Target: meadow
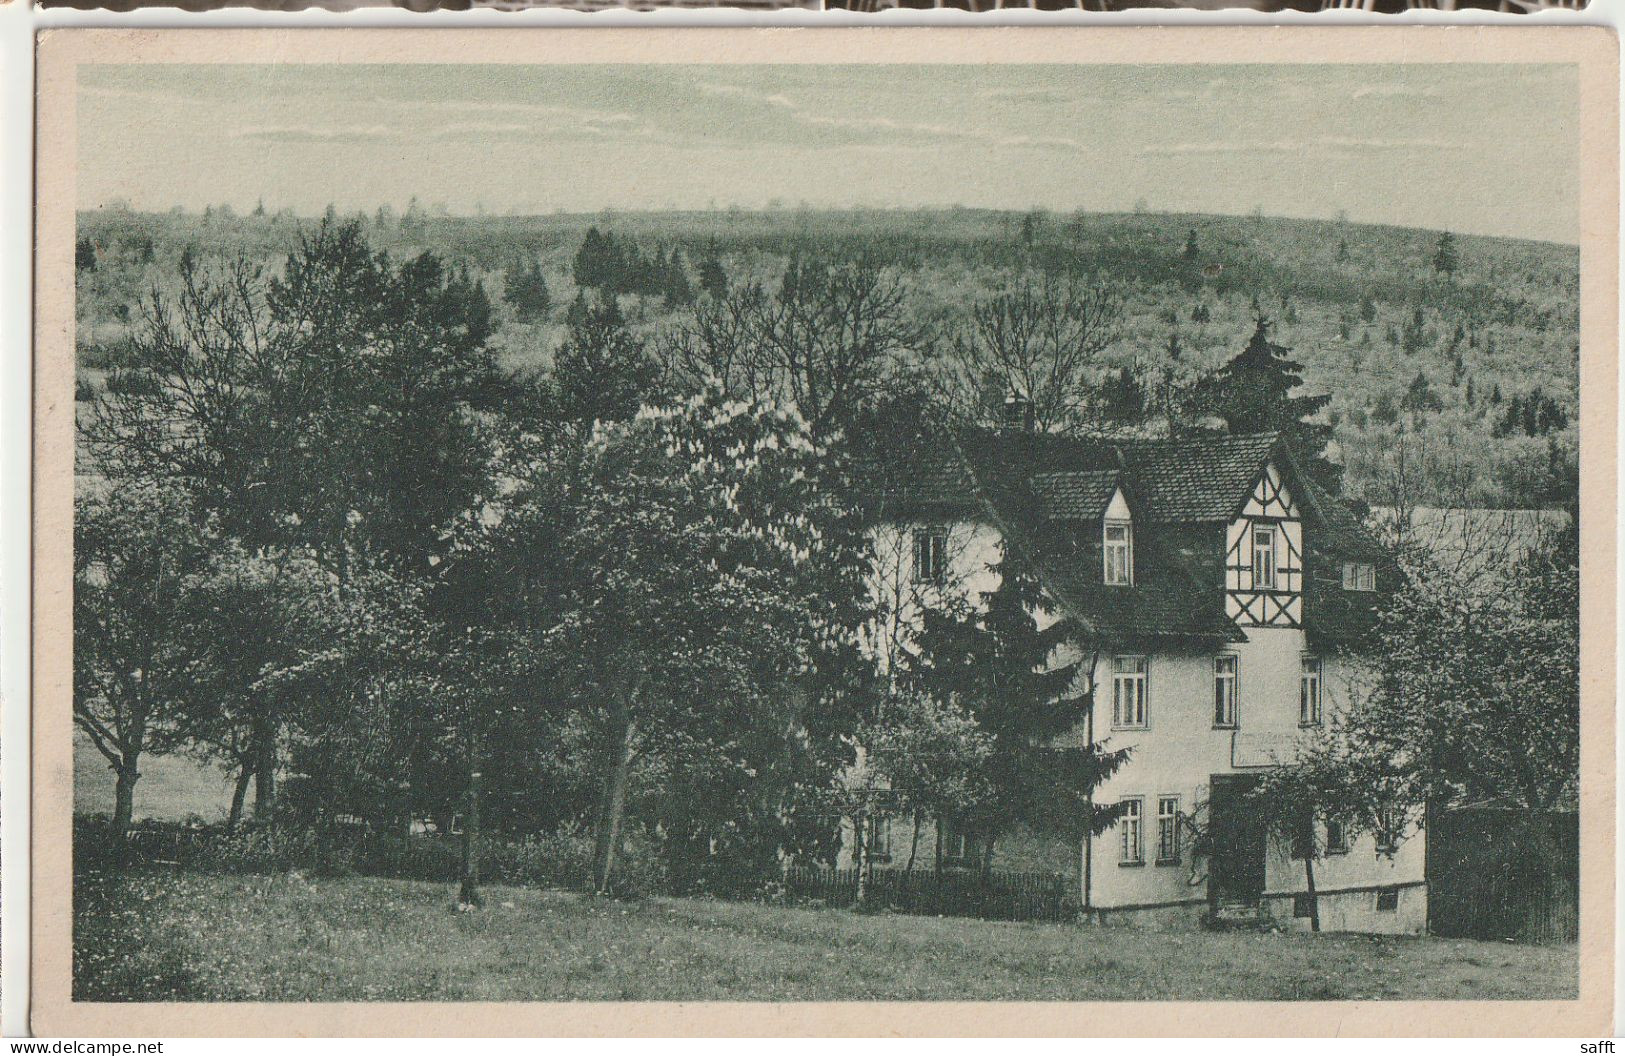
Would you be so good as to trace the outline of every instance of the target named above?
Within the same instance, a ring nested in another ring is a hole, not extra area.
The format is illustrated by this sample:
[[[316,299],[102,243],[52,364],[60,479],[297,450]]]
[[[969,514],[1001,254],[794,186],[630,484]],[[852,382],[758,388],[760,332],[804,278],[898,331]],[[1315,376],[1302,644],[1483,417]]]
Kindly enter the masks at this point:
[[[1577,949],[1427,938],[1186,931],[861,914],[836,909],[667,898],[625,902],[557,891],[488,887],[486,909],[457,913],[451,885],[355,877],[314,878],[295,873],[234,877],[166,872],[115,874],[88,872],[75,883],[75,999],[83,1001],[738,1000],[1164,1000],[1573,999],[1577,988]]]

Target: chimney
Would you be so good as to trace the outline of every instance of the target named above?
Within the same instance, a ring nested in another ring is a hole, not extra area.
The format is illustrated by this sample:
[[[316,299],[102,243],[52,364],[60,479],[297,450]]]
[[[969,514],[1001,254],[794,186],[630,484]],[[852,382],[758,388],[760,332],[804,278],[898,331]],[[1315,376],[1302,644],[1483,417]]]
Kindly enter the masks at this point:
[[[1003,426],[1010,431],[1033,432],[1036,426],[1035,417],[1031,401],[1012,393],[1006,397],[1003,406]]]

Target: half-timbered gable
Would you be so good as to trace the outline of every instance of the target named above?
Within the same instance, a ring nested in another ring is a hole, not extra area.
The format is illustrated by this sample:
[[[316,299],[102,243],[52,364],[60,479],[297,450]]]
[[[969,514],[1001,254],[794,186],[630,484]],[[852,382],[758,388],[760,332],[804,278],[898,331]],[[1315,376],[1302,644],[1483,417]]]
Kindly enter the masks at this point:
[[[1239,512],[1225,527],[1225,614],[1242,626],[1274,626],[1297,627],[1302,626],[1305,559],[1303,518],[1299,507],[1280,470],[1273,462],[1266,464]]]

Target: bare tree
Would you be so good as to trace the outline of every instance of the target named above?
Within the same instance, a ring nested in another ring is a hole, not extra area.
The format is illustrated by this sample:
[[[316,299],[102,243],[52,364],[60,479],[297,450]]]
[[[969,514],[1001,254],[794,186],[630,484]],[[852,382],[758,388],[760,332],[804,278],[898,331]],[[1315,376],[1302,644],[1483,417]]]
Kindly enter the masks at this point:
[[[775,296],[767,297],[760,292],[736,294],[750,298],[753,350],[759,370],[773,378],[818,436],[850,423],[856,413],[882,390],[899,355],[921,343],[924,334],[907,319],[900,276],[874,256],[864,255],[842,263],[792,258]]]
[[[973,308],[967,332],[954,342],[952,366],[962,401],[980,402],[985,415],[990,401],[1012,397],[1026,405],[1033,427],[1046,432],[1075,432],[1090,425],[1094,416],[1092,401],[1100,355],[1118,338],[1123,312],[1123,300],[1112,287],[1074,277],[1029,273]]]

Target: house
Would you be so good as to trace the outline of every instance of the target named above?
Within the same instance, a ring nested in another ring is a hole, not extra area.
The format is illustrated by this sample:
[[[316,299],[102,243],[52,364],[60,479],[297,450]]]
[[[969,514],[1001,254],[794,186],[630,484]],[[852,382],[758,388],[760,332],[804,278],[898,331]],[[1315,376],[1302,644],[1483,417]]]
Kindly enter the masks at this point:
[[[1208,433],[1168,440],[1079,440],[1021,430],[987,430],[929,446],[904,469],[877,474],[872,506],[873,588],[887,619],[872,641],[883,666],[903,647],[924,608],[954,598],[977,600],[994,587],[1001,546],[1019,547],[1055,608],[1081,628],[1073,655],[1054,657],[1057,664],[1081,660],[1079,694],[1094,680],[1094,737],[1134,749],[1129,762],[1096,791],[1096,803],[1121,803],[1125,812],[1112,829],[1080,845],[1018,828],[992,834],[963,831],[950,820],[872,820],[872,861],[882,868],[977,867],[990,834],[997,869],[1063,873],[1075,886],[1081,908],[1102,922],[1195,919],[1223,910],[1275,917],[1289,926],[1308,927],[1304,863],[1258,828],[1244,798],[1265,770],[1290,757],[1298,737],[1325,723],[1378,660],[1359,649],[1383,590],[1393,588],[1398,573],[1352,512],[1304,473],[1281,436]],[[1423,833],[1396,814],[1395,832],[1350,840],[1335,818],[1317,819],[1326,856],[1314,864],[1323,929],[1399,933],[1422,931],[1426,921]],[[848,830],[843,864],[853,864]],[[1202,830],[1225,838],[1197,843]]]

